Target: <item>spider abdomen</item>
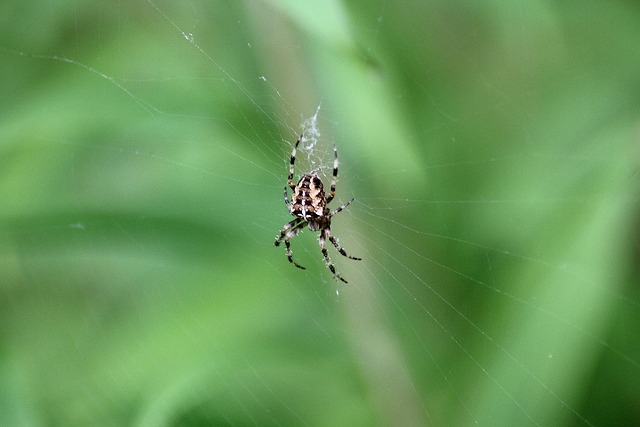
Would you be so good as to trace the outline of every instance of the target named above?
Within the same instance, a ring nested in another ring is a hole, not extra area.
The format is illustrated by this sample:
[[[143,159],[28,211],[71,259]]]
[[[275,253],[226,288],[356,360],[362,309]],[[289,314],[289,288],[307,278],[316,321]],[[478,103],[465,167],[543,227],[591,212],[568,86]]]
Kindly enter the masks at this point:
[[[315,172],[303,176],[299,181],[295,188],[290,209],[290,213],[295,216],[303,218],[311,223],[324,216],[326,208],[326,200],[322,181]]]

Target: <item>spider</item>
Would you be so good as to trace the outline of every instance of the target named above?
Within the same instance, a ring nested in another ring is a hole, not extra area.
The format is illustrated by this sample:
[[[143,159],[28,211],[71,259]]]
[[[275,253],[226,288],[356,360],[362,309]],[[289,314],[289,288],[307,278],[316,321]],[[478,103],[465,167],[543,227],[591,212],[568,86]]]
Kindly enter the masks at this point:
[[[325,247],[325,239],[329,239],[341,255],[352,260],[361,260],[361,258],[354,257],[347,254],[331,233],[331,220],[334,215],[340,212],[353,202],[354,198],[332,211],[326,206],[334,199],[338,170],[338,156],[336,147],[334,145],[334,157],[333,172],[329,195],[325,196],[323,184],[316,170],[302,176],[296,185],[293,184],[294,167],[297,148],[303,137],[301,134],[296,141],[291,154],[287,184],[284,188],[284,200],[289,212],[295,218],[284,226],[275,241],[275,246],[279,246],[284,241],[287,258],[292,264],[301,269],[306,269],[293,260],[290,244],[290,240],[307,226],[312,231],[320,231],[319,245],[325,261],[328,268],[336,278],[347,284],[347,281],[337,273]],[[292,202],[288,197],[287,186],[293,191]]]

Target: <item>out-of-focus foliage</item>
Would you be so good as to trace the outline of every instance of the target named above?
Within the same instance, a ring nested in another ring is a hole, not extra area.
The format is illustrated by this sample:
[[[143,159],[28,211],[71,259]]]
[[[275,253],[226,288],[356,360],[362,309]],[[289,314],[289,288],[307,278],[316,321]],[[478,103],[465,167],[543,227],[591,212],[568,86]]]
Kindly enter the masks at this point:
[[[634,2],[566,2],[320,1],[31,1],[9,0],[0,5],[0,425],[483,425],[640,425],[640,293],[637,268],[638,164],[640,129],[640,6]],[[335,218],[334,229],[345,248],[365,261],[349,262],[329,250],[349,285],[334,284],[309,231],[295,239],[294,253],[309,270],[294,269],[271,242],[288,217],[282,199],[291,139],[320,104],[322,133],[339,146],[341,165],[335,208],[355,194],[357,202]]]

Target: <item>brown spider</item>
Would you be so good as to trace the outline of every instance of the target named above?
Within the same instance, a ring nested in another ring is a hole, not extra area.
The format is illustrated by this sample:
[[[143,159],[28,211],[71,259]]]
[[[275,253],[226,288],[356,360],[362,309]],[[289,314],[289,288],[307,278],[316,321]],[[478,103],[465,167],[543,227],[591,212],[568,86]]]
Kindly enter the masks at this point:
[[[275,246],[279,246],[284,240],[288,260],[298,268],[306,269],[293,260],[290,245],[290,240],[307,226],[312,231],[320,231],[319,244],[327,266],[336,278],[347,284],[347,281],[337,273],[325,247],[325,239],[328,238],[340,254],[350,259],[357,260],[361,259],[347,254],[331,233],[331,217],[340,212],[353,202],[354,198],[332,211],[326,206],[334,199],[338,170],[338,156],[336,147],[334,145],[334,157],[333,172],[329,195],[325,197],[323,184],[316,171],[304,175],[294,187],[293,183],[294,167],[297,148],[303,137],[301,134],[296,141],[291,154],[289,172],[287,184],[284,188],[284,201],[290,212],[295,218],[284,226],[275,241]],[[288,197],[287,185],[293,191],[292,202]]]

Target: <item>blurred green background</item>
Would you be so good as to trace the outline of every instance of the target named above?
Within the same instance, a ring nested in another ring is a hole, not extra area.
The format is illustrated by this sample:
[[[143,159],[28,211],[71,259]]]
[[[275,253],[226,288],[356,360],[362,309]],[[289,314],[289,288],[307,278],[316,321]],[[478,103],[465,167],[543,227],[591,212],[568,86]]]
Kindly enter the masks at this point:
[[[28,2],[12,0],[0,4],[0,426],[376,425],[503,426],[640,425],[640,299],[637,226],[640,131],[640,5],[636,2],[502,2],[283,0],[169,2],[165,0],[118,2],[65,0]],[[292,241],[295,258],[308,270],[294,269],[272,239],[290,218],[282,200],[292,142],[318,107],[318,147],[300,153],[297,174],[319,167],[327,175],[335,142],[340,154],[340,176],[334,207],[355,196],[355,203],[334,218],[332,230],[347,250],[364,261],[348,261],[329,248],[337,269],[350,283],[334,282],[308,229]]]

